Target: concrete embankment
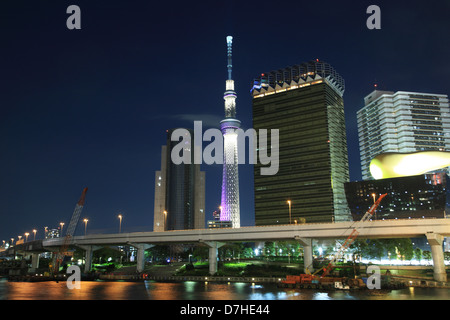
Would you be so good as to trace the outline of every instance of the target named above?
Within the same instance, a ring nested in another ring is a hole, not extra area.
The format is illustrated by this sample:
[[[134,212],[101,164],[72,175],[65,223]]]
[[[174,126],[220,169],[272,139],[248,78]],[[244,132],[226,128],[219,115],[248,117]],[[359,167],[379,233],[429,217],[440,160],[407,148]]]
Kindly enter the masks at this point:
[[[393,276],[392,278],[399,282],[403,283],[406,286],[412,287],[437,288],[446,288],[450,289],[450,282],[443,282],[432,280],[425,278],[410,277],[404,276]]]
[[[86,280],[90,281],[94,280],[111,281],[143,281],[147,280],[161,282],[183,282],[187,281],[206,282],[218,282],[227,283],[232,282],[255,283],[261,284],[268,283],[277,284],[286,279],[283,277],[246,277],[224,276],[178,276],[163,274],[155,275],[145,274],[101,274],[94,277],[82,277],[82,280]],[[440,288],[446,288],[450,289],[450,282],[440,282],[424,278],[420,278],[403,276],[392,276],[392,279],[396,282],[401,283],[407,287]],[[29,282],[55,281],[63,281],[67,280],[66,277],[61,276],[56,278],[52,277],[34,276],[27,275],[25,276],[10,276],[8,281]]]
[[[187,281],[210,282],[234,282],[257,283],[279,283],[286,278],[266,277],[238,277],[216,276],[148,276],[147,280],[151,280],[163,282],[180,282]],[[404,284],[404,286],[418,287],[439,288],[450,288],[450,282],[440,282],[432,280],[426,279],[421,279],[406,277],[392,277],[395,281]]]
[[[284,278],[270,277],[245,277],[223,276],[172,276],[162,275],[156,276],[149,275],[147,279],[157,281],[170,281],[179,282],[188,281],[211,282],[234,282],[257,283],[278,283],[285,279]]]
[[[186,281],[209,282],[221,282],[225,283],[230,282],[261,283],[278,283],[285,279],[285,277],[241,276],[214,276],[206,275],[200,276],[174,275],[184,263],[176,263],[171,265],[161,266],[153,266],[147,269],[144,274],[139,275],[131,272],[136,269],[132,267],[120,269],[114,273],[99,275],[99,280],[110,281],[118,280],[125,281],[151,280],[161,282],[181,282]],[[418,287],[443,288],[450,288],[450,282],[440,282],[433,280],[432,270],[431,267],[419,266],[379,266],[383,277],[387,269],[390,270],[392,279],[405,285],[405,286]],[[366,269],[365,266],[360,269],[364,273]]]

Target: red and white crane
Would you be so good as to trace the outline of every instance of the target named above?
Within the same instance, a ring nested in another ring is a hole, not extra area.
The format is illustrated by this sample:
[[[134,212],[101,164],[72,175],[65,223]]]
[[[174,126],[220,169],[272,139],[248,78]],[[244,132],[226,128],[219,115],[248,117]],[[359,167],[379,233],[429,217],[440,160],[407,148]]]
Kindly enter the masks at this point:
[[[60,248],[59,252],[54,253],[53,274],[57,273],[61,264],[63,261],[65,256],[69,255],[67,251],[68,248],[77,226],[82,210],[84,206],[86,193],[88,188],[84,188],[80,198],[76,205],[69,224],[66,233],[63,244]]]
[[[324,277],[329,274],[329,273],[333,267],[333,265],[337,260],[341,259],[345,252],[355,240],[359,234],[358,228],[359,230],[362,224],[367,221],[371,219],[377,208],[382,200],[387,194],[387,193],[381,195],[375,202],[372,206],[364,215],[360,220],[355,222],[353,226],[353,230],[339,249],[338,251],[333,257],[325,268],[323,268],[324,271],[321,277]]]

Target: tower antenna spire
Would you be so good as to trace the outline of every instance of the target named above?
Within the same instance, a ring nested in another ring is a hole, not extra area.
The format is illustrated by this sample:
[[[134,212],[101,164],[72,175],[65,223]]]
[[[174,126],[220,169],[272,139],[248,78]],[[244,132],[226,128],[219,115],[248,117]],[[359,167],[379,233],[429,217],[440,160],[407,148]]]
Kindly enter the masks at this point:
[[[232,43],[233,37],[231,36],[227,36],[226,41],[227,39],[227,51],[228,61],[227,65],[228,73],[228,80],[231,80],[232,78]]]
[[[225,110],[225,119],[220,122],[220,125],[224,141],[224,149],[222,189],[220,221],[231,221],[233,228],[240,228],[240,209],[239,192],[238,163],[237,131],[240,127],[240,121],[236,119],[236,93],[234,90],[234,80],[232,80],[232,36],[227,36],[227,51],[228,61],[227,65],[228,73],[228,78],[226,81],[226,90],[224,94]]]

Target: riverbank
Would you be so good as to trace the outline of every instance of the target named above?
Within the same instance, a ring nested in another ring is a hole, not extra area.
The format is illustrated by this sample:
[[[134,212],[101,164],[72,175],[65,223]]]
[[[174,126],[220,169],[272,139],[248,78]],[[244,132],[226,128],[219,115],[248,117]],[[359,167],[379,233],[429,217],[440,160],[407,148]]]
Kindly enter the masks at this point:
[[[164,273],[165,267],[159,267],[158,274],[153,273],[155,268],[148,269],[149,279],[156,281],[204,281],[227,282],[262,283],[277,283],[283,281],[288,274],[296,275],[303,273],[303,267],[301,264],[281,263],[263,263],[259,260],[255,265],[253,262],[237,263],[222,263],[219,267],[218,272],[215,276],[208,275],[208,263],[197,264],[194,268],[186,268],[186,264],[181,263],[176,266],[172,266],[172,270],[176,269],[176,273]],[[379,265],[381,276],[385,275],[387,271],[390,275],[392,280],[405,286],[411,287],[432,288],[445,288],[450,289],[450,281],[444,282],[434,280],[432,266],[409,266],[387,265]],[[353,273],[347,271],[353,271],[353,266],[336,266],[334,271],[337,276],[345,268],[349,277],[353,277]],[[361,265],[358,270],[362,275],[366,276],[367,265]],[[448,273],[450,272],[448,265],[447,267]]]
[[[230,283],[248,283],[259,284],[270,283],[277,284],[285,280],[285,277],[247,277],[225,276],[185,276],[163,275],[146,275],[145,277],[141,277],[134,275],[118,275],[111,274],[107,275],[100,275],[98,279],[105,281],[141,281],[148,280],[158,282],[184,282],[188,281],[201,282]],[[432,280],[412,278],[410,277],[392,277],[392,279],[406,287],[435,288],[443,288],[450,289],[450,282],[440,282]]]
[[[259,261],[249,261],[240,263],[234,262],[219,263],[218,273],[212,277],[209,273],[209,266],[207,262],[193,264],[188,264],[181,262],[161,265],[157,264],[148,264],[142,273],[136,273],[136,266],[125,266],[109,272],[99,272],[83,274],[81,280],[114,281],[140,281],[149,280],[159,282],[179,282],[188,281],[228,283],[232,282],[253,283],[278,283],[284,280],[287,275],[297,275],[303,273],[303,265],[296,263],[270,263]],[[450,288],[450,282],[439,282],[434,280],[432,267],[420,266],[393,266],[379,265],[381,275],[385,275],[388,270],[391,278],[397,282],[409,287],[434,288]],[[62,274],[57,278],[43,276],[39,274],[24,274],[8,277],[10,281],[32,282],[55,281],[65,281],[67,276]],[[336,266],[334,272],[336,276],[353,277],[354,266]],[[367,265],[360,265],[357,273],[366,276]]]
[[[269,283],[278,284],[285,280],[285,277],[247,277],[225,276],[185,276],[163,275],[135,274],[101,274],[94,277],[92,276],[82,276],[81,281],[116,281],[135,282],[144,281],[167,282],[184,282],[189,281],[198,282],[231,283],[245,283],[260,284]],[[420,279],[409,277],[393,276],[392,279],[396,282],[401,284],[406,287],[433,288],[439,288],[450,289],[450,282],[439,282],[434,280]],[[67,277],[61,276],[56,278],[50,277],[31,275],[24,276],[13,276],[8,278],[8,281],[13,282],[42,282],[51,281],[62,282],[67,280]]]

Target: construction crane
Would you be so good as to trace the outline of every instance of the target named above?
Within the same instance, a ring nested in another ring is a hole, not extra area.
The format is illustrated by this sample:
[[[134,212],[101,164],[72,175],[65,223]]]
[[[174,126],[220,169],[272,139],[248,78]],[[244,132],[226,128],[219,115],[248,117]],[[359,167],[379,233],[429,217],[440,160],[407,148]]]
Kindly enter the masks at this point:
[[[306,267],[306,274],[294,275],[287,275],[285,280],[281,282],[281,285],[288,286],[300,286],[302,289],[304,286],[311,287],[315,286],[316,288],[319,286],[330,287],[334,282],[335,288],[337,283],[339,288],[339,284],[342,288],[346,288],[338,278],[326,277],[331,271],[333,267],[333,264],[343,256],[345,252],[355,240],[359,234],[358,230],[364,222],[368,221],[372,217],[381,201],[388,194],[382,194],[360,220],[354,223],[349,229],[353,227],[353,229],[350,234],[330,261],[326,267],[318,269],[317,271],[312,274]],[[360,287],[364,284],[361,279],[356,279],[350,283],[354,286]],[[316,274],[323,270],[323,272],[320,276]]]
[[[366,212],[362,218],[353,225],[353,229],[352,231],[345,241],[341,246],[338,251],[333,257],[325,268],[320,269],[316,271],[313,275],[315,275],[322,270],[324,271],[320,277],[324,277],[329,274],[333,267],[333,264],[340,259],[341,259],[345,252],[355,240],[359,234],[358,228],[359,229],[363,223],[371,219],[377,208],[382,200],[388,193],[384,193],[375,202],[370,209]]]
[[[67,229],[63,244],[60,248],[59,252],[55,252],[54,255],[53,266],[52,270],[54,275],[58,272],[61,265],[63,261],[65,256],[69,255],[67,251],[69,245],[75,232],[85,201],[86,193],[88,189],[84,187],[80,198],[76,205],[69,224]]]

